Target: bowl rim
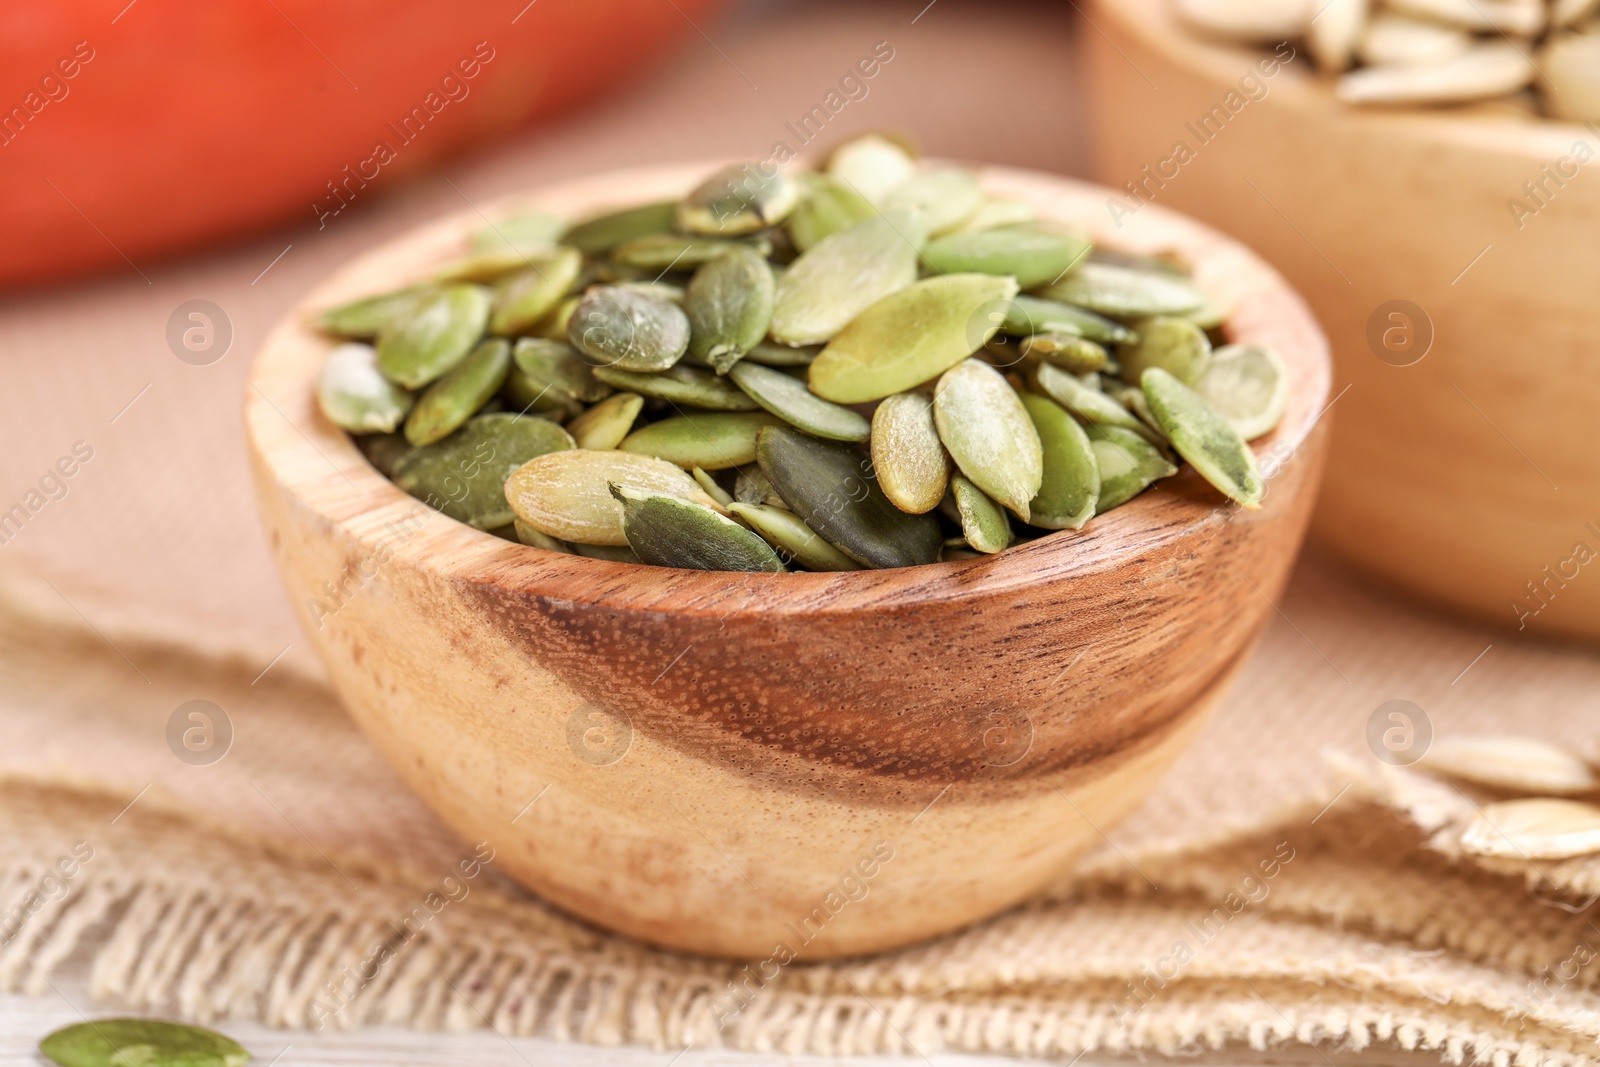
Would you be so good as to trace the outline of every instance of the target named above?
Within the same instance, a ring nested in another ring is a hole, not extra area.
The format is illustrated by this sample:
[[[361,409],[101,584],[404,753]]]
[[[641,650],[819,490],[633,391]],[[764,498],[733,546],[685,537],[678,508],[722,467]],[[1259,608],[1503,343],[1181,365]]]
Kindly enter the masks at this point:
[[[1370,133],[1414,141],[1422,139],[1444,143],[1456,148],[1493,152],[1545,163],[1571,151],[1574,137],[1600,133],[1600,123],[1498,113],[1474,113],[1473,108],[1493,106],[1493,100],[1435,107],[1404,105],[1366,107],[1344,103],[1334,96],[1332,76],[1290,66],[1265,97],[1251,106],[1291,107],[1315,114],[1313,121],[1340,121]],[[1216,85],[1233,85],[1261,59],[1271,54],[1264,46],[1254,47],[1207,35],[1203,29],[1184,24],[1171,0],[1093,0],[1094,13],[1113,19],[1124,32],[1134,36],[1176,68]],[[1305,49],[1297,49],[1297,58],[1307,56]],[[1132,58],[1122,57],[1138,71]]]
[[[329,533],[336,533],[385,566],[393,559],[443,577],[493,583],[531,595],[619,610],[666,611],[726,616],[758,602],[762,612],[823,613],[910,607],[924,600],[965,599],[1109,571],[1214,523],[1271,521],[1289,508],[1269,491],[1260,511],[1240,512],[1187,468],[1078,531],[1056,531],[993,556],[892,569],[778,574],[681,570],[602,560],[519,545],[450,519],[411,497],[372,467],[350,436],[327,421],[314,401],[314,383],[324,355],[339,342],[314,327],[314,312],[336,303],[396,287],[465,253],[465,241],[489,221],[531,210],[553,210],[574,218],[685,192],[726,159],[609,170],[505,196],[429,221],[359,255],[319,285],[273,326],[254,358],[245,389],[246,434],[259,496],[282,492]],[[1214,298],[1236,307],[1228,325],[1229,341],[1272,344],[1291,371],[1289,406],[1278,428],[1253,443],[1258,456],[1270,452],[1291,464],[1338,397],[1328,400],[1332,370],[1327,342],[1304,302],[1278,273],[1238,242],[1175,212],[1153,205],[1118,223],[1114,247],[1135,252],[1176,251],[1192,264],[1197,282]],[[1042,215],[1081,225],[1098,241],[1107,239],[1109,188],[1037,171],[972,164],[987,193],[1032,202]]]

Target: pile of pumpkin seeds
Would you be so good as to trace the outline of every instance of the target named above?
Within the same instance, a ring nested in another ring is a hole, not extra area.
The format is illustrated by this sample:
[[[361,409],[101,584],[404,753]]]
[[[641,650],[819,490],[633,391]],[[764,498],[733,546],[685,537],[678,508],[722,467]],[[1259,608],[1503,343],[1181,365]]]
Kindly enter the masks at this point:
[[[322,412],[357,438],[369,461],[402,488],[458,521],[540,549],[663,566],[720,570],[838,570],[896,567],[990,554],[1054,531],[1075,530],[1189,464],[1231,500],[1256,508],[1264,490],[1248,441],[1273,429],[1284,411],[1288,385],[1279,356],[1262,346],[1222,344],[1223,314],[1173,261],[1095,248],[1085,236],[1014,201],[987,196],[970,171],[922,165],[899,143],[873,134],[836,148],[821,171],[727,167],[680,199],[628,207],[574,224],[538,213],[510,218],[477,234],[467,255],[423,283],[326,310],[320,327],[341,341],[328,356],[317,387]]]
[[[1174,0],[1181,18],[1209,35],[1249,44],[1302,43],[1320,71],[1339,76],[1335,91],[1340,99],[1353,104],[1442,105],[1491,100],[1503,102],[1513,112],[1583,122],[1600,121],[1600,0]]]

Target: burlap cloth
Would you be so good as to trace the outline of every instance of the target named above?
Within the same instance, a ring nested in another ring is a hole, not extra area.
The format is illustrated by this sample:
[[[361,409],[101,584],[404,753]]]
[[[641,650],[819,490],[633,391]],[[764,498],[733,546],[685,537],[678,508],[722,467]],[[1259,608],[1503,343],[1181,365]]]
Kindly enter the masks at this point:
[[[1414,700],[1438,737],[1507,731],[1558,739],[1590,753],[1600,703],[1600,663],[1592,653],[1458,624],[1384,597],[1313,556],[1303,563],[1259,651],[1194,746],[1140,812],[1043,901],[942,940],[871,960],[786,968],[734,1016],[714,1009],[740,968],[653,950],[571,921],[497,878],[492,861],[461,877],[466,848],[407,793],[338,709],[290,616],[254,524],[237,411],[246,360],[271,320],[341,259],[429,215],[545,179],[642,159],[765,152],[859,55],[888,39],[897,51],[867,97],[837,119],[839,132],[887,124],[917,129],[936,152],[1079,174],[1068,12],[969,6],[946,0],[913,23],[910,9],[835,7],[742,15],[633,95],[385,198],[324,231],[296,230],[204,258],[9,301],[0,310],[0,349],[10,356],[1,404],[0,505],[21,499],[79,441],[93,454],[0,550],[0,990],[40,993],[72,974],[105,1006],[299,1027],[397,1022],[424,1028],[483,1027],[592,1041],[830,1053],[992,1051],[1070,1059],[1086,1049],[1155,1051],[1292,1042],[1431,1049],[1456,1062],[1590,1063],[1600,1037],[1599,932],[1587,915],[1600,881],[1595,861],[1481,863],[1459,855],[1455,833],[1484,797],[1376,762],[1365,740],[1371,713],[1390,698]],[[207,367],[177,361],[164,341],[168,313],[192,297],[220,304],[235,332],[229,354]],[[173,709],[197,698],[223,708],[235,734],[225,759],[202,767],[179,761],[166,739]],[[380,943],[393,952],[379,969],[362,966]],[[953,70],[975,75],[947,93]]]

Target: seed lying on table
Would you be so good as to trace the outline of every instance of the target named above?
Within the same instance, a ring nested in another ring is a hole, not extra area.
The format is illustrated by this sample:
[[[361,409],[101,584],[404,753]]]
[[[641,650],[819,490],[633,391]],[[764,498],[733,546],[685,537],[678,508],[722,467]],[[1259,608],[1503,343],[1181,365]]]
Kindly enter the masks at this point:
[[[542,213],[502,220],[472,239],[459,259],[418,284],[325,310],[319,324],[336,339],[315,389],[320,407],[397,486],[461,522],[544,551],[677,568],[781,572],[896,567],[989,556],[1056,531],[1076,531],[1187,464],[1241,506],[1258,507],[1265,488],[1247,441],[1272,431],[1284,414],[1290,385],[1283,360],[1260,344],[1228,344],[1220,308],[1172,258],[1095,247],[1086,235],[984,191],[974,174],[954,169],[923,170],[900,144],[872,135],[839,147],[824,174],[740,166],[721,169],[680,200],[618,209],[570,227]]]

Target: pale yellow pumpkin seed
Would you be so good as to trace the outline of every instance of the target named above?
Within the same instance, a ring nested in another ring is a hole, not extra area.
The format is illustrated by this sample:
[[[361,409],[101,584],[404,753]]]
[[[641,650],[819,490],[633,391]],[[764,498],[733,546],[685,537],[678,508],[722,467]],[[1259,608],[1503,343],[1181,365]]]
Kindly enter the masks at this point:
[[[614,483],[644,491],[668,494],[712,507],[718,506],[684,470],[664,460],[617,451],[574,450],[540,456],[518,467],[504,483],[504,495],[516,517],[543,534],[577,545],[625,546],[628,542],[622,531],[620,504],[612,497],[609,486]]]

